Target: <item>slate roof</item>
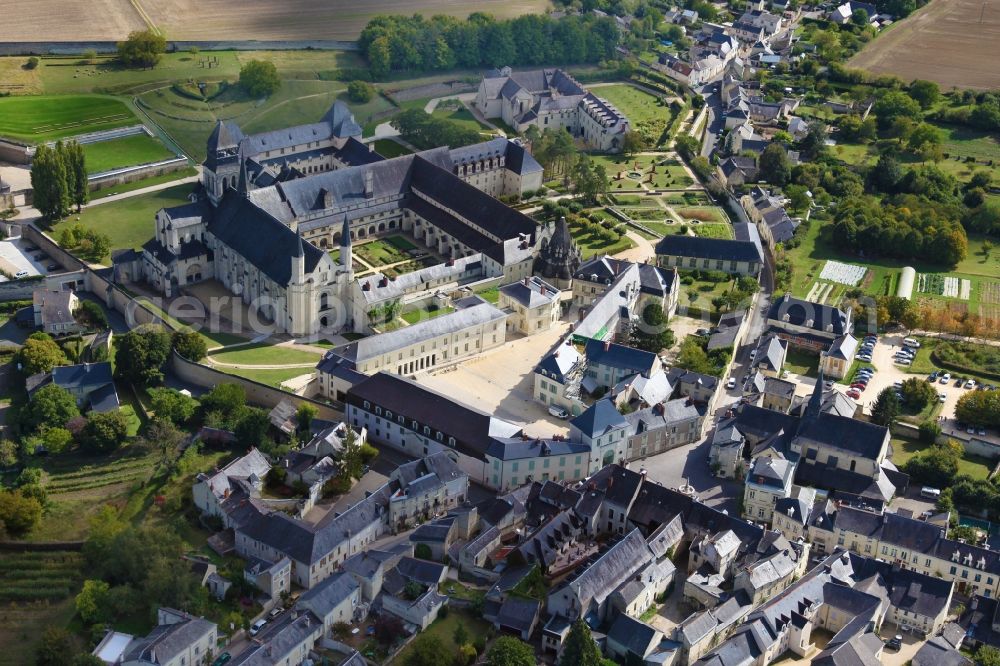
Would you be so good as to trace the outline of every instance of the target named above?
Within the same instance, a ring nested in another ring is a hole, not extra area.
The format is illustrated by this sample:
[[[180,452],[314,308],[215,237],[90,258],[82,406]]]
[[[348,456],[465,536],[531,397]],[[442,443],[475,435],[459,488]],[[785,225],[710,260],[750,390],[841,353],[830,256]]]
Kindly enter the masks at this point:
[[[429,523],[425,523],[416,528],[410,535],[409,540],[415,543],[445,543],[451,533],[454,523],[454,519],[444,519]]]
[[[360,588],[358,582],[348,573],[336,573],[318,584],[302,593],[295,605],[310,610],[320,618],[324,618],[333,611]]]
[[[878,457],[888,433],[885,427],[851,418],[829,413],[820,413],[816,418],[802,418],[796,433],[798,437],[808,439],[845,450],[872,460]]]
[[[413,420],[456,439],[456,447],[461,453],[483,460],[491,437],[512,437],[521,433],[519,427],[496,418],[489,414],[455,401],[451,398],[398,375],[380,372],[356,384],[348,391],[347,404],[363,409],[364,400],[373,405],[379,405],[398,415],[404,416],[408,424]]]
[[[941,637],[935,637],[923,644],[910,661],[912,666],[972,666],[973,661],[951,646]]]
[[[55,384],[67,390],[78,389],[94,389],[113,382],[112,370],[110,362],[99,362],[65,366],[57,366],[52,369],[52,377]]]
[[[783,298],[778,299],[773,302],[768,312],[768,320],[783,322],[802,327],[807,327],[822,333],[832,333],[838,336],[848,332],[849,319],[846,313],[832,306],[815,303],[792,297],[786,294]]]
[[[601,553],[595,561],[566,582],[564,586],[572,588],[586,615],[592,602],[601,603],[615,591],[621,583],[633,575],[652,560],[653,556],[637,527]]]
[[[537,619],[541,605],[540,601],[533,599],[523,599],[513,596],[508,596],[502,603],[499,609],[496,621],[501,628],[513,629],[519,633],[530,631]]]
[[[154,627],[146,637],[134,640],[126,649],[122,656],[123,662],[138,661],[151,664],[164,664],[168,663],[216,628],[215,624],[207,620],[189,615],[180,611],[173,611],[177,616],[185,619],[171,624],[161,624]]]
[[[541,456],[552,456],[589,454],[590,449],[588,445],[563,439],[559,440],[553,439],[492,437],[485,455],[502,460],[513,460],[535,458]]]
[[[573,419],[570,424],[589,437],[594,438],[601,436],[612,430],[627,427],[629,423],[609,399],[602,399],[594,403],[585,411]]]
[[[770,456],[759,456],[754,460],[753,465],[747,477],[747,481],[752,481],[757,484],[781,488],[786,487],[795,471],[795,465],[784,458],[774,458]]]
[[[827,355],[846,360],[853,360],[858,344],[858,340],[849,334],[844,334],[836,339],[827,350]]]
[[[656,629],[645,623],[621,613],[615,619],[607,633],[608,639],[616,642],[630,653],[640,658],[644,657],[655,648],[662,636]]]
[[[544,357],[540,363],[536,366],[534,372],[539,373],[544,372],[546,377],[564,383],[571,370],[579,364],[581,357],[575,346],[568,340],[566,344],[561,345],[551,353]]]
[[[702,259],[747,262],[762,262],[757,246],[753,242],[736,240],[676,235],[671,234],[664,237],[656,244],[655,250],[657,255],[688,257]]]
[[[558,289],[537,276],[533,276],[519,281],[504,285],[500,287],[500,292],[527,308],[532,309],[550,304],[554,301],[558,301],[560,293]]]
[[[590,339],[585,344],[584,354],[590,364],[598,364],[639,373],[649,372],[651,368],[658,364],[658,357],[654,353],[619,344]]]

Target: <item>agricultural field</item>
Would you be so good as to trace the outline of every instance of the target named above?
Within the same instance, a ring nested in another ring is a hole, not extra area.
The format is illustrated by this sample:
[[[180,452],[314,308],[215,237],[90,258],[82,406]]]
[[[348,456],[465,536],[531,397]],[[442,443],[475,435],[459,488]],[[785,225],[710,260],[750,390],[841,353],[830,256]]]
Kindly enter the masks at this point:
[[[542,12],[550,6],[548,0],[468,0],[461,2],[447,2],[440,0],[339,0],[324,3],[313,0],[300,0],[290,3],[275,3],[262,0],[248,0],[239,5],[240,11],[234,12],[232,4],[219,0],[173,0],[133,2],[126,0],[99,0],[95,3],[69,2],[58,0],[12,0],[5,8],[5,20],[0,32],[0,41],[39,41],[38,25],[46,25],[46,39],[57,41],[121,40],[131,31],[145,29],[148,21],[164,32],[172,40],[354,40],[371,17],[377,14],[448,14],[464,18],[472,12],[484,12],[503,17]]]
[[[112,140],[86,144],[83,146],[88,172],[92,174],[119,168],[156,162],[172,158],[174,154],[166,148],[160,140],[142,133],[135,135]]]
[[[137,118],[124,102],[110,97],[93,95],[57,96],[15,96],[0,98],[0,135],[31,143],[53,140],[101,130],[107,130],[140,123]]]
[[[850,66],[868,70],[880,74],[894,74],[907,81],[917,78],[936,81],[944,88],[994,89],[1000,86],[1000,70],[995,66],[1000,60],[1000,7],[977,0],[953,0],[949,2],[931,2],[870,43],[849,62]]]
[[[187,196],[192,188],[192,184],[183,184],[169,188],[87,208],[79,214],[75,214],[55,225],[50,232],[57,240],[61,230],[78,222],[88,229],[93,229],[108,236],[111,241],[111,249],[139,248],[153,236],[155,213],[163,207],[182,205],[187,202]],[[109,261],[109,257],[103,257],[104,262]]]

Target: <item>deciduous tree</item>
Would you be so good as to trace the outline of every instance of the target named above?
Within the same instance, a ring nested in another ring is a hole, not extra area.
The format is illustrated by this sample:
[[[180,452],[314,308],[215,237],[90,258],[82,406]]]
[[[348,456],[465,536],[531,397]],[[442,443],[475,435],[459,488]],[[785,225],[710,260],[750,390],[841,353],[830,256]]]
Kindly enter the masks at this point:
[[[116,375],[135,384],[145,386],[159,384],[163,379],[163,367],[169,358],[171,347],[171,336],[162,325],[144,324],[133,329],[128,333],[119,337],[116,352]]]
[[[534,651],[530,645],[512,636],[502,636],[493,642],[486,654],[486,665],[491,666],[533,666],[536,662]]]
[[[131,32],[126,40],[118,43],[117,47],[119,60],[127,67],[135,67],[150,68],[155,66],[160,60],[166,49],[166,40],[164,36],[151,29]]]
[[[249,95],[256,98],[263,97],[268,97],[277,92],[281,85],[281,79],[273,62],[257,60],[251,60],[242,66],[239,76],[239,84]]]

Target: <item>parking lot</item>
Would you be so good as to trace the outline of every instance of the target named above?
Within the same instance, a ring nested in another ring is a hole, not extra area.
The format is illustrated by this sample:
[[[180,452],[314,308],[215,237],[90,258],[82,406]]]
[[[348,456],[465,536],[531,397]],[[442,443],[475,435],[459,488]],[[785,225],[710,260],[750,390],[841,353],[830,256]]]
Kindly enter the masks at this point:
[[[48,266],[56,266],[50,270],[58,270],[58,266],[54,264],[46,254],[24,239],[18,237],[7,240],[0,241],[0,269],[13,276],[22,277],[45,275],[49,272]],[[0,282],[9,280],[5,275],[0,275]]]

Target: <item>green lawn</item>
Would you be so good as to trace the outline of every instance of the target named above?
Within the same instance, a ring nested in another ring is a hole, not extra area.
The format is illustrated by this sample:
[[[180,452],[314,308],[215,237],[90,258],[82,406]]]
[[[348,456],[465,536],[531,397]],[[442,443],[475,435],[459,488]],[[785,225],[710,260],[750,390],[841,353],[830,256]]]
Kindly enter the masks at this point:
[[[476,292],[476,295],[490,303],[496,304],[499,299],[499,287],[490,287]]]
[[[725,223],[728,221],[724,212],[719,207],[713,206],[693,206],[695,207],[676,208],[675,211],[684,221],[696,220],[703,222]]]
[[[966,127],[949,125],[937,125],[944,137],[943,151],[950,157],[937,165],[950,171],[958,177],[967,179],[974,170],[989,170],[993,175],[993,184],[1000,183],[1000,140],[996,134],[981,131]],[[981,164],[968,164],[963,160],[955,161],[955,157],[963,158],[972,157],[979,161],[994,161],[992,166]]]
[[[136,181],[101,189],[91,193],[91,202],[111,195],[134,191],[140,189],[187,178],[198,175],[197,171],[193,165],[171,173],[167,173]]]
[[[626,236],[622,236],[616,241],[609,243],[593,234],[586,233],[579,229],[574,230],[570,229],[573,237],[580,249],[584,260],[588,259],[598,254],[612,255],[630,248],[634,246],[633,241]]]
[[[783,369],[791,373],[814,377],[818,375],[819,358],[817,354],[810,353],[797,349],[789,348],[784,362]]]
[[[93,174],[118,168],[156,162],[172,158],[174,154],[165,147],[160,140],[143,133],[140,134],[102,142],[87,144],[83,146],[86,165],[89,173]]]
[[[929,444],[908,438],[892,437],[891,444],[893,451],[891,460],[897,467],[902,468],[908,460],[930,446]],[[975,479],[986,479],[991,471],[993,463],[988,459],[967,454],[959,460],[958,469],[958,475],[967,475]]]
[[[431,115],[437,118],[448,120],[465,129],[483,133],[491,129],[481,123],[463,106],[448,106],[439,104]]]
[[[682,281],[680,285],[681,293],[679,303],[684,306],[693,306],[710,312],[713,308],[712,300],[728,292],[735,284],[735,280],[729,279],[718,282],[712,282],[704,280],[696,280],[691,284],[686,284]],[[692,302],[688,296],[692,293],[697,294],[697,299]],[[679,271],[682,279],[686,277],[686,271]]]
[[[410,150],[398,142],[391,139],[379,139],[374,142],[375,151],[386,158],[391,158],[411,154]]]
[[[320,361],[320,355],[314,352],[263,343],[236,347],[230,350],[223,350],[211,355],[211,359],[220,363],[244,365],[267,365],[300,364]]]
[[[871,146],[863,144],[840,143],[830,148],[830,153],[835,157],[851,165],[871,164],[877,160],[877,156]]]
[[[373,266],[378,267],[405,261],[410,258],[406,251],[416,247],[402,236],[391,236],[387,238],[378,238],[369,242],[354,246],[354,254]]]
[[[283,382],[301,375],[312,373],[309,368],[258,369],[257,369],[221,367],[217,369],[231,375],[239,376],[271,386],[278,387]],[[314,357],[318,360],[318,356]]]
[[[453,635],[459,623],[463,624],[470,637],[486,636],[491,626],[480,617],[457,607],[449,610],[447,617],[438,619],[429,626],[421,635],[430,635],[436,637],[443,643],[444,651],[441,663],[450,662],[450,656],[456,652],[459,646],[454,643]],[[412,643],[399,653],[392,663],[405,664],[412,649]]]
[[[433,306],[426,309],[418,309],[405,312],[400,315],[402,319],[411,325],[423,321],[454,312],[455,308],[450,306],[442,307]]]
[[[202,338],[204,338],[208,349],[246,343],[247,339],[241,336],[231,333],[219,331],[214,333],[206,328],[202,328],[197,331]],[[157,314],[175,330],[178,330],[189,327],[189,324],[172,317],[159,307],[144,297],[139,297],[136,300],[152,311]]]
[[[659,100],[653,95],[626,83],[620,83],[611,85],[597,87],[592,89],[593,94],[609,102],[627,117],[633,130],[643,136],[647,144],[653,146],[659,139],[665,128],[669,115],[669,111],[665,106],[661,106]]]
[[[121,101],[110,97],[91,95],[61,96],[32,96],[0,98],[0,135],[33,143],[69,137],[89,132],[112,129],[135,124],[139,122],[127,105]]]
[[[732,227],[728,224],[710,223],[703,223],[696,225],[692,225],[692,229],[697,236],[710,238],[723,239],[733,239]]]
[[[154,235],[154,220],[156,212],[162,208],[181,205],[187,202],[187,196],[192,190],[193,184],[183,184],[161,190],[87,208],[78,215],[75,214],[53,226],[52,233],[57,240],[60,230],[79,221],[85,228],[93,229],[110,237],[112,249],[139,248]],[[110,257],[106,256],[102,260],[107,263]]]

